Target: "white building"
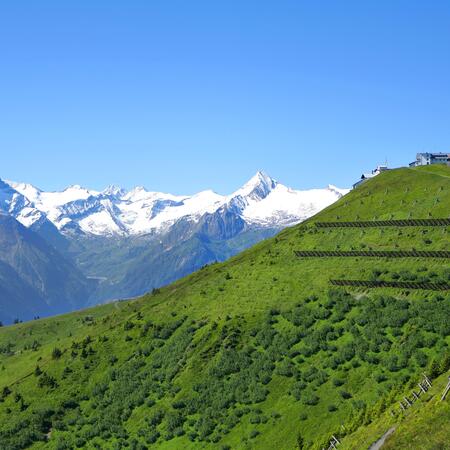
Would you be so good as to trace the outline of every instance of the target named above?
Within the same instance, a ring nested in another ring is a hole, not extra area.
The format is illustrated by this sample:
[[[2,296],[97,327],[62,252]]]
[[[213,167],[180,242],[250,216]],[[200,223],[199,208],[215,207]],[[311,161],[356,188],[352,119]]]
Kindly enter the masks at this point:
[[[410,167],[420,166],[434,164],[443,164],[450,165],[450,153],[430,153],[417,153],[415,161],[409,164]]]
[[[379,174],[385,171],[389,170],[387,166],[388,165],[380,165],[375,169],[373,170],[369,173],[363,173],[361,176],[360,180],[353,184],[353,188],[355,188],[361,184],[369,179],[374,177]]]

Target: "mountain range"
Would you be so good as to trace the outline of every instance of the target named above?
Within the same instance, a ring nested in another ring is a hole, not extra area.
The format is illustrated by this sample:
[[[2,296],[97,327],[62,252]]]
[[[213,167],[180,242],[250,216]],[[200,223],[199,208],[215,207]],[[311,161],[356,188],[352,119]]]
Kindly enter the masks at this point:
[[[263,172],[259,172],[233,194],[226,196],[220,195],[210,190],[203,191],[191,196],[175,195],[149,191],[140,185],[129,191],[112,185],[100,192],[73,185],[61,192],[45,192],[29,184],[9,181],[0,184],[2,195],[2,209],[6,210],[26,227],[41,226],[47,218],[63,235],[76,232],[97,236],[123,236],[138,235],[165,231],[182,218],[197,222],[202,216],[223,211],[230,211],[241,217],[247,225],[268,226],[280,227],[294,224],[309,217],[325,207],[348,191],[330,185],[324,189],[315,189],[304,191],[297,191],[280,184]]]
[[[133,297],[176,280],[211,262],[224,260],[263,239],[272,236],[283,228],[301,222],[334,202],[349,191],[329,185],[325,188],[300,191],[286,187],[263,172],[259,172],[242,187],[230,195],[220,195],[210,190],[203,191],[193,195],[175,195],[150,191],[141,186],[128,191],[117,186],[110,186],[101,192],[73,185],[60,192],[46,192],[30,184],[0,180],[0,211],[17,222],[14,226],[16,231],[15,254],[25,251],[17,242],[25,242],[31,246],[39,241],[39,255],[46,255],[45,261],[60,272],[51,275],[59,279],[61,289],[51,294],[46,289],[49,281],[37,276],[26,278],[35,295],[27,295],[29,307],[24,306],[25,300],[15,301],[12,294],[4,295],[4,299],[23,306],[18,310],[3,308],[0,319],[7,322],[17,317],[24,319],[82,307],[114,299]],[[77,276],[79,289],[74,293],[62,287],[65,281]],[[12,268],[20,279],[24,277],[20,266],[8,265],[8,271]],[[46,304],[43,308],[35,306]]]

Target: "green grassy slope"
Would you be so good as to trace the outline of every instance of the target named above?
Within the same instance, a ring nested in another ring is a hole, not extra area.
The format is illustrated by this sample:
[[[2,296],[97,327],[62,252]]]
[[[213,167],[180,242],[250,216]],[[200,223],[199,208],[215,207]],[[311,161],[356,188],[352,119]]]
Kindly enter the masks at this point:
[[[286,230],[222,264],[213,264],[159,291],[134,301],[114,303],[67,315],[0,329],[0,448],[123,448],[252,448],[322,448],[334,432],[356,448],[368,448],[364,430],[373,424],[372,436],[375,441],[389,426],[383,415],[410,384],[416,384],[424,369],[437,375],[446,369],[450,340],[450,296],[445,292],[394,289],[358,290],[329,289],[329,278],[448,281],[450,268],[447,260],[411,258],[399,259],[375,258],[295,258],[295,249],[390,249],[449,250],[448,227],[419,227],[370,229],[316,229],[314,221],[448,217],[450,210],[450,170],[442,165],[417,169],[400,169],[377,176],[307,222]],[[445,422],[436,417],[435,426],[444,435]],[[402,439],[401,426],[391,439]]]
[[[448,380],[448,374],[443,374],[434,380],[432,388],[405,412],[400,414],[399,409],[395,410],[395,414],[391,415],[391,409],[383,413],[372,422],[366,424],[354,433],[348,436],[342,440],[343,448],[355,450],[366,448],[372,443],[377,441],[387,430],[394,428],[394,432],[387,439],[382,450],[409,449],[449,449],[448,438],[450,415],[450,402],[447,395],[446,401],[441,401],[441,397]],[[407,396],[411,391],[404,390]]]

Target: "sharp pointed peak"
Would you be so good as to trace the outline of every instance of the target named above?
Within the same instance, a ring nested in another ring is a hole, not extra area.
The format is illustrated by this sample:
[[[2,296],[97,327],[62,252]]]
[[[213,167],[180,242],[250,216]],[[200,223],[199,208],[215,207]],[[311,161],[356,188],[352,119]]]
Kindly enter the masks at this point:
[[[242,188],[255,188],[261,186],[269,190],[273,189],[278,183],[277,181],[268,175],[265,171],[259,170]]]
[[[232,198],[240,196],[241,197],[245,197],[249,196],[257,198],[264,198],[277,186],[278,182],[272,178],[265,172],[260,170],[242,187],[230,196]]]

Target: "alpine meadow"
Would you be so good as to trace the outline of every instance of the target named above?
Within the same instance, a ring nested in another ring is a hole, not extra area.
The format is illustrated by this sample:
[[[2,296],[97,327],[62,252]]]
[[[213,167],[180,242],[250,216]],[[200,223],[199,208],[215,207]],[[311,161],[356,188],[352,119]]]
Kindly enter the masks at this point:
[[[389,170],[369,179],[311,218],[251,247],[226,261],[208,264],[194,273],[137,299],[113,302],[80,311],[0,328],[0,448],[5,450],[26,449],[222,449],[367,449],[389,431],[382,449],[449,449],[450,396],[441,401],[450,368],[450,269],[449,260],[450,166],[437,165]]]

